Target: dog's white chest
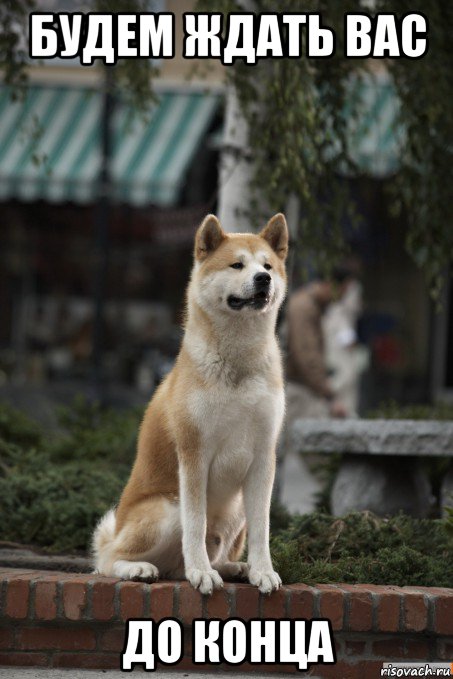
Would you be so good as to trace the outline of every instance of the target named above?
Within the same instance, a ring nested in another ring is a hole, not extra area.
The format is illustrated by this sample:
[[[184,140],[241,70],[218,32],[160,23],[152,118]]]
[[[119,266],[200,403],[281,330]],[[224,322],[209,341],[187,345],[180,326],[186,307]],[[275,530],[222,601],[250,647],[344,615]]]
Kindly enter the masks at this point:
[[[214,386],[208,389],[200,389],[190,395],[189,406],[191,414],[201,435],[202,455],[209,467],[208,495],[219,499],[234,495],[241,488],[254,455],[269,453],[275,433],[279,428],[283,413],[283,394],[276,390],[270,390],[268,383],[261,377],[246,379],[239,387]]]
[[[279,390],[271,390],[266,380],[260,377],[245,379],[238,387],[226,386],[222,384],[192,391],[188,403],[190,413],[205,443],[215,440],[221,445],[229,440],[243,439],[245,443],[253,445],[253,441],[264,423],[266,430],[280,415],[280,403],[283,397]]]

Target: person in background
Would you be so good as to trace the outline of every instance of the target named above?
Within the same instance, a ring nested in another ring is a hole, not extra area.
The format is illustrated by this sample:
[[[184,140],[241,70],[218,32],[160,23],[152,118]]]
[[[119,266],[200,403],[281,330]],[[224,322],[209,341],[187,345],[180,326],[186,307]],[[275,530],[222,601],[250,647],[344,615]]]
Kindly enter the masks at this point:
[[[292,422],[300,418],[316,418],[345,417],[348,413],[346,407],[336,394],[330,382],[327,370],[323,326],[323,317],[330,304],[343,296],[352,275],[347,269],[339,269],[334,271],[330,280],[319,279],[297,289],[290,295],[287,306],[285,327],[286,361],[286,418],[278,449],[274,498],[282,503],[292,511],[302,512],[311,511],[314,501],[313,497],[319,485],[305,459],[298,455],[291,439]]]
[[[366,347],[358,342],[357,329],[358,318],[362,311],[363,306],[362,297],[362,287],[359,281],[351,278],[343,295],[340,299],[329,306],[323,319],[323,327],[325,342],[327,367],[329,375],[329,383],[339,401],[344,405],[348,417],[356,417],[358,413],[359,388],[361,375],[367,367],[369,359]]]
[[[336,299],[341,299],[353,275],[346,269],[336,269],[329,280],[316,280],[298,289],[290,296],[287,308],[287,413],[286,422],[288,427],[295,418],[305,418],[346,417],[348,413],[345,405],[338,397],[329,379],[327,368],[323,324],[323,317],[330,304]]]

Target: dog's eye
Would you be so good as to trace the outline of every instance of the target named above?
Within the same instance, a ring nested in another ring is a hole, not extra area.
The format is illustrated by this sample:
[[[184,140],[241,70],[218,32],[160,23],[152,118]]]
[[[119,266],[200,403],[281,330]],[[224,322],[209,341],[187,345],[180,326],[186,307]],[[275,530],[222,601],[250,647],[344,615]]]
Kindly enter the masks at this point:
[[[239,270],[244,268],[244,264],[241,262],[236,262],[232,264],[231,263],[230,267]]]
[[[272,268],[272,267],[269,263],[265,263],[264,266],[265,269],[267,270],[271,270]]]

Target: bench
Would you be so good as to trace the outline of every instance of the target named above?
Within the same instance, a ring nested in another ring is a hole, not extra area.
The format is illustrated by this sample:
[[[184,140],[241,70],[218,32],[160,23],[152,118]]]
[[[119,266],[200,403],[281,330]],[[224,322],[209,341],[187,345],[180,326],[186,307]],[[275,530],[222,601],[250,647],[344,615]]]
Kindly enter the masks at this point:
[[[392,515],[401,511],[419,517],[428,516],[433,509],[434,499],[427,473],[420,461],[425,458],[453,457],[453,422],[398,420],[374,420],[354,419],[340,420],[318,419],[299,419],[294,422],[290,432],[291,445],[301,453],[330,454],[342,454],[342,459],[331,493],[331,509],[333,514],[339,516],[354,510],[368,510],[380,515]],[[442,482],[441,493],[442,509],[453,504],[453,468],[451,464]]]

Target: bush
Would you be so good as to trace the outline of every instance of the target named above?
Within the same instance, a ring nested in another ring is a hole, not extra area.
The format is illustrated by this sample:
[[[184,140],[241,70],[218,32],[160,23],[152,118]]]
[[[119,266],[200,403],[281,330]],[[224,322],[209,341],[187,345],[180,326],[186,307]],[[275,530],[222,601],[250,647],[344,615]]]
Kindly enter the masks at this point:
[[[10,442],[26,448],[33,447],[40,447],[43,442],[43,433],[39,425],[20,412],[14,409],[7,404],[2,403],[0,406],[0,441]]]
[[[127,475],[125,468],[123,479],[116,471],[99,470],[90,465],[71,462],[55,466],[47,452],[30,449],[27,453],[11,445],[6,452],[8,461],[2,467],[0,478],[0,513],[8,519],[1,524],[0,533],[2,539],[37,544],[51,551],[86,550],[94,525],[98,519],[118,498]]]
[[[398,419],[421,420],[430,420],[449,421],[453,420],[453,404],[440,402],[434,405],[428,404],[420,404],[402,405],[393,400],[383,402],[375,409],[368,412],[365,417],[372,419]]]
[[[71,408],[61,408],[58,413],[58,421],[62,429],[61,433],[50,442],[49,451],[52,459],[59,462],[73,459],[79,462],[85,460],[99,464],[107,463],[108,467],[112,464],[123,463],[129,464],[134,456],[137,435],[141,414],[138,410],[119,413],[111,409],[102,409],[98,404],[91,404],[82,398],[77,398]]]
[[[23,415],[6,406],[0,406],[0,514],[8,519],[0,524],[0,539],[38,545],[50,551],[75,550],[87,550],[95,523],[118,499],[129,474],[134,452],[139,416],[137,412],[121,414],[89,405],[79,399],[71,409],[62,409],[59,414],[60,432],[46,438],[38,426]]]
[[[444,565],[453,561],[453,541],[451,535],[451,523],[447,521],[427,519],[416,519],[403,515],[387,519],[381,519],[367,512],[351,514],[340,519],[321,513],[315,513],[293,517],[286,527],[274,533],[271,544],[275,566],[285,582],[325,583],[329,582],[368,583],[385,583],[397,585],[453,586],[453,573]]]

